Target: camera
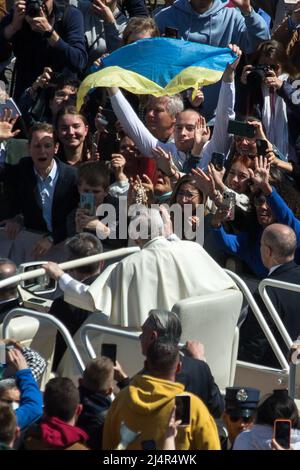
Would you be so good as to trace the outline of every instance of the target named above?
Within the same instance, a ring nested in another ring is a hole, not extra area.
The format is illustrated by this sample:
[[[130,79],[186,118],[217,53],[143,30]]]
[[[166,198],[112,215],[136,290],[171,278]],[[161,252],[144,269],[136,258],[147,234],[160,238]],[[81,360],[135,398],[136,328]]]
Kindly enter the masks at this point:
[[[26,0],[25,15],[27,15],[33,18],[41,16],[40,15],[40,10],[43,8],[44,2],[43,0]]]
[[[253,87],[260,87],[262,83],[268,72],[269,72],[273,69],[268,65],[264,64],[259,64],[254,66],[251,72],[248,76],[247,80],[247,84]]]

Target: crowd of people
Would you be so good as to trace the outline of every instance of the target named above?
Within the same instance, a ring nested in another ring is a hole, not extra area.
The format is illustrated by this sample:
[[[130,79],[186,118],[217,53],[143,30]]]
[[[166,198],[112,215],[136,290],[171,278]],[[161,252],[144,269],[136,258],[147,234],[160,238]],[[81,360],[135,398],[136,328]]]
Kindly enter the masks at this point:
[[[40,0],[0,0],[0,280],[12,276],[21,262],[42,261],[48,274],[57,280],[64,295],[54,300],[50,310],[74,335],[92,312],[103,312],[112,324],[142,329],[141,342],[146,367],[130,379],[117,361],[116,365],[102,356],[88,364],[77,388],[69,378],[57,377],[48,383],[42,400],[37,381],[44,370],[42,359],[37,374],[30,355],[16,342],[7,351],[8,361],[18,372],[0,381],[0,445],[6,448],[37,449],[115,449],[123,443],[124,424],[134,433],[128,449],[214,449],[234,449],[280,448],[272,439],[272,425],[277,418],[291,420],[293,448],[299,444],[298,417],[293,400],[280,390],[259,402],[259,391],[242,386],[226,389],[225,405],[198,343],[188,342],[184,351],[179,350],[181,327],[179,318],[170,309],[180,299],[238,288],[222,268],[230,267],[246,281],[285,355],[288,349],[276,332],[256,286],[264,277],[297,284],[300,280],[300,36],[300,1],[288,10],[283,0],[169,0],[152,9],[141,0]],[[96,87],[88,91],[81,109],[75,108],[78,90],[83,80],[102,66],[102,58],[127,45],[160,36],[230,49],[235,60],[227,65],[219,82],[169,96],[137,95],[116,87]],[[250,307],[239,318],[240,338],[238,356],[241,360],[275,368],[279,365]],[[300,335],[296,294],[269,287],[267,291],[292,341]],[[138,246],[140,250],[113,265],[96,263],[64,273],[57,263],[129,246]],[[10,309],[21,303],[16,285],[0,290],[0,323]],[[188,425],[182,426],[175,414],[175,396],[188,394],[190,417]],[[54,365],[55,371],[65,351],[63,339],[57,335]],[[221,420],[228,433],[220,443]],[[115,399],[115,381],[120,390]]]

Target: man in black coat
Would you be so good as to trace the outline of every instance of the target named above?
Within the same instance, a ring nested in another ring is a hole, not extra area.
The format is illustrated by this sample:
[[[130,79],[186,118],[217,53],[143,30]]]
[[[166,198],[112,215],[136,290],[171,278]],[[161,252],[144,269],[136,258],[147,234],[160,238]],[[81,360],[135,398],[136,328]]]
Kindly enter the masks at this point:
[[[216,418],[220,417],[224,407],[224,403],[219,388],[215,383],[208,364],[203,360],[185,355],[182,351],[180,359],[182,366],[180,373],[176,377],[176,381],[185,385],[186,391],[193,393],[199,397],[205,404],[208,408],[211,414]],[[143,356],[146,356],[148,347],[160,336],[166,336],[174,340],[178,345],[182,331],[180,320],[175,313],[163,310],[150,310],[148,318],[142,326],[142,333],[140,337]],[[195,342],[193,342],[193,351],[195,351]],[[198,350],[198,358],[199,356],[199,347]]]
[[[261,240],[261,254],[264,265],[269,269],[269,273],[268,278],[289,283],[300,284],[300,266],[294,262],[294,256],[297,243],[295,232],[290,227],[280,224],[272,224],[264,230]],[[238,358],[243,361],[255,363],[272,367],[280,367],[278,362],[269,344],[252,311],[249,309],[247,316],[240,330],[240,340]],[[267,292],[289,335],[293,341],[300,335],[300,326],[299,305],[300,293],[283,289],[268,287]],[[254,295],[257,302],[276,339],[284,354],[286,355],[288,351],[284,342],[278,332],[260,296],[258,290]]]
[[[92,312],[75,307],[64,301],[63,295],[54,300],[49,312],[64,324],[73,337],[77,331]],[[70,260],[77,259],[102,253],[103,249],[100,240],[92,234],[88,233],[80,233],[67,241],[68,259]],[[90,285],[98,276],[104,263],[100,262],[96,262],[85,266],[82,266],[72,270],[72,274],[75,279]],[[53,363],[53,369],[56,370],[63,355],[66,349],[66,344],[60,333],[57,333],[54,358]]]
[[[14,5],[14,9],[4,17],[0,23],[0,51],[10,43],[16,60],[11,93],[15,100],[19,99],[24,90],[32,84],[43,71],[44,67],[49,67],[54,71],[70,78],[77,78],[78,74],[82,72],[87,62],[87,57],[84,34],[83,17],[81,12],[73,6],[62,6],[54,0],[40,0],[40,9],[33,12],[33,7],[37,7],[38,2],[30,2],[23,0],[17,0]]]
[[[7,236],[14,243],[7,254],[16,264],[37,259],[53,259],[61,261],[59,257],[62,251],[61,247],[62,243],[67,237],[67,226],[66,221],[69,214],[78,204],[79,198],[76,181],[77,170],[55,159],[54,157],[57,146],[55,142],[52,126],[46,123],[38,123],[31,127],[29,138],[29,149],[30,157],[22,158],[16,166],[7,166],[6,170],[5,183],[9,201],[10,218],[1,222],[4,227],[2,236]]]

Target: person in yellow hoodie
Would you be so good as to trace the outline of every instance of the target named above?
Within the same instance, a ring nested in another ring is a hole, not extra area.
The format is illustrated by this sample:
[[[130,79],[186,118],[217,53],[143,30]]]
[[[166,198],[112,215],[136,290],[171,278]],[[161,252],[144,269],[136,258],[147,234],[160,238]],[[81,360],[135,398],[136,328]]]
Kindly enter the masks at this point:
[[[216,424],[203,402],[193,394],[184,392],[184,386],[174,381],[176,374],[180,369],[180,363],[178,346],[171,340],[165,337],[160,337],[148,347],[145,367],[148,375],[137,375],[131,382],[129,386],[122,390],[113,402],[109,410],[104,424],[103,445],[103,450],[114,450],[120,442],[120,426],[123,421],[128,428],[135,432],[140,432],[137,438],[126,449],[131,450],[142,450],[144,441],[155,441],[155,446],[158,451],[162,449],[171,412],[175,404],[175,396],[181,394],[190,394],[190,424],[186,426],[179,426],[176,438],[176,450],[220,450],[220,444]]]

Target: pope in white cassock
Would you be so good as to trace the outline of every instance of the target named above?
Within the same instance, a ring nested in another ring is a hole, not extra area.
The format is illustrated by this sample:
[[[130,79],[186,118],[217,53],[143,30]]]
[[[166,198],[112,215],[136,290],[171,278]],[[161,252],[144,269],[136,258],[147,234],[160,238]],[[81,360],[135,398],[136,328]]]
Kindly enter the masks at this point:
[[[197,242],[185,241],[170,241],[162,236],[163,230],[163,222],[157,210],[147,209],[139,215],[140,219],[135,221],[149,225],[148,239],[137,238],[136,242],[142,250],[132,254],[121,261],[105,269],[90,286],[80,283],[64,272],[54,263],[49,263],[46,267],[47,271],[59,281],[60,288],[64,291],[64,301],[89,311],[101,311],[109,317],[109,323],[126,327],[139,328],[147,318],[150,309],[162,309],[171,310],[174,304],[180,300],[194,296],[218,292],[228,289],[237,289],[234,282]]]

